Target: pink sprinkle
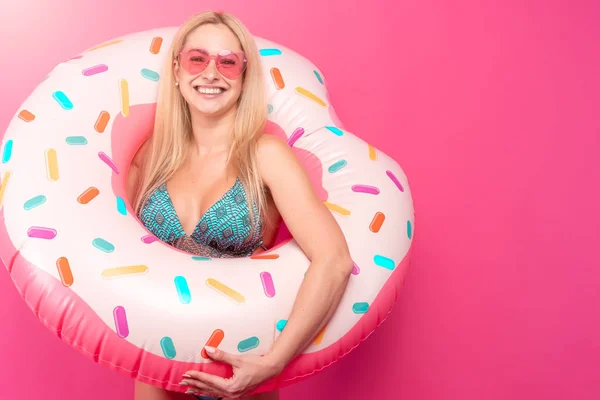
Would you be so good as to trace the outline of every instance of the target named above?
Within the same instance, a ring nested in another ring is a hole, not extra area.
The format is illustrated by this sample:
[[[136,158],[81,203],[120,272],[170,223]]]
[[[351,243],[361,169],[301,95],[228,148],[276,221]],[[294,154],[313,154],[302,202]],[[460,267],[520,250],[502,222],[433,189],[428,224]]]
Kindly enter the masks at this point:
[[[57,233],[56,229],[41,227],[34,226],[29,228],[27,232],[28,236],[33,238],[48,239],[52,239],[56,237]]]
[[[260,276],[263,286],[265,295],[270,298],[274,297],[275,295],[275,289],[271,274],[268,272],[261,272]]]
[[[129,330],[127,318],[126,311],[123,306],[118,306],[113,309],[113,314],[117,335],[122,338],[126,338],[129,334]]]
[[[100,64],[92,67],[87,68],[82,70],[82,74],[85,76],[90,76],[104,72],[108,70],[108,66],[104,64]]]
[[[158,240],[154,235],[149,234],[141,238],[141,240],[143,243],[148,244],[152,243]]]
[[[375,194],[376,195],[380,193],[379,189],[375,187],[371,186],[363,185],[355,185],[351,187],[354,192],[373,194]]]
[[[354,264],[352,272],[353,275],[358,275],[360,273],[360,269],[356,263],[354,261],[353,265]]]
[[[119,171],[115,163],[103,152],[99,152],[98,154],[99,158],[107,164],[114,172],[118,174],[120,172]]]
[[[297,128],[293,133],[290,138],[289,137],[288,144],[289,146],[293,146],[295,143],[304,133],[305,132],[303,128]]]
[[[387,170],[386,173],[389,178],[393,181],[398,188],[399,190],[403,192],[404,190],[402,185],[398,179],[391,171]]]

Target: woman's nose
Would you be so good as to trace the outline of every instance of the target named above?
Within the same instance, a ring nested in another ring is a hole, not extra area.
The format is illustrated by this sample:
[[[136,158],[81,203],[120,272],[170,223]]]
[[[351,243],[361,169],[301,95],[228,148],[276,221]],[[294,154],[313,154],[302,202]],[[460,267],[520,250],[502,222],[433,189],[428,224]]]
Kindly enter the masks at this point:
[[[215,80],[218,76],[218,71],[216,67],[216,61],[213,59],[211,59],[207,67],[203,73],[203,77],[209,80]]]

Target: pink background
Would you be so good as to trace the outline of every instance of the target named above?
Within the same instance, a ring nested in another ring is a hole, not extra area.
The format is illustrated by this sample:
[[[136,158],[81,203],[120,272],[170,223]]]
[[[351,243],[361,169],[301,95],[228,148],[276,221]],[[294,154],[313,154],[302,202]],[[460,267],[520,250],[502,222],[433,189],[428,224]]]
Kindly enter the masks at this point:
[[[0,15],[0,58],[2,87],[0,127],[3,131],[23,100],[58,62],[84,49],[119,35],[155,27],[177,25],[192,13],[208,8],[223,8],[241,17],[253,33],[286,45],[313,60],[326,74],[335,110],[346,127],[397,159],[408,174],[415,197],[416,221],[413,262],[395,312],[371,338],[343,360],[312,379],[283,390],[283,399],[355,399],[466,400],[597,399],[600,395],[600,273],[599,243],[600,121],[600,8],[591,1],[460,1],[428,0],[378,1],[176,1],[169,7],[166,1],[55,1],[20,0],[3,3]],[[21,300],[6,273],[0,269],[0,399],[132,399],[133,385],[129,379],[88,361],[43,328]]]

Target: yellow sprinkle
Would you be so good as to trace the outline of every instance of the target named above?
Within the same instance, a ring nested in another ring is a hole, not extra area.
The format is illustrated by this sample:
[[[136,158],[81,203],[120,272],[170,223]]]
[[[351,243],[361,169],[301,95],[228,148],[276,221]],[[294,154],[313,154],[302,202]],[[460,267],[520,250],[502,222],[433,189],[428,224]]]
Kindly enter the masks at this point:
[[[122,39],[118,39],[120,40],[116,40],[99,45],[92,48],[87,51],[93,51],[102,48],[117,44],[123,41]]]
[[[239,304],[245,303],[245,298],[239,293],[222,283],[214,279],[210,278],[206,280],[206,284],[213,289],[219,293],[227,297],[235,302]]]
[[[376,160],[376,149],[372,146],[370,145],[368,146],[369,150],[369,158],[374,161]]]
[[[330,203],[326,201],[324,203],[326,207],[330,210],[338,213],[345,216],[350,215],[350,211],[336,204]]]
[[[45,155],[46,162],[47,178],[52,181],[57,181],[59,178],[59,171],[58,167],[57,154],[55,149],[50,148],[46,150]]]
[[[123,79],[119,79],[119,85],[121,100],[121,113],[124,117],[128,117],[129,115],[129,95],[128,84],[127,80]]]
[[[327,105],[323,100],[318,97],[313,93],[301,87],[296,87],[295,92],[309,99],[314,101],[325,108]]]
[[[322,342],[325,332],[327,326],[325,326],[314,339],[313,341],[313,345],[317,346],[318,345]]]
[[[11,175],[10,171],[9,171],[5,173],[3,178],[0,182],[0,208],[2,207],[4,194],[7,186],[8,184],[9,179]]]
[[[135,265],[133,266],[128,266],[112,268],[107,269],[103,270],[101,274],[103,278],[107,279],[122,276],[137,275],[147,273],[149,268],[145,265]]]

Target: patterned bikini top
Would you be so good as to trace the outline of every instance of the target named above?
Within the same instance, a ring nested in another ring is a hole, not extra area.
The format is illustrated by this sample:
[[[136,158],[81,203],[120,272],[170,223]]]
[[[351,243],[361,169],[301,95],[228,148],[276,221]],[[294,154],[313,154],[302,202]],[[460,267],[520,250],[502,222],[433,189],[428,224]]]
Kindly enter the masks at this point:
[[[151,194],[140,212],[140,219],[147,229],[160,240],[181,250],[199,256],[214,258],[222,258],[245,257],[250,256],[262,243],[262,223],[255,203],[253,207],[255,227],[250,225],[250,212],[244,188],[240,180],[236,178],[235,184],[216,203],[212,205],[200,219],[191,235],[185,233],[170,197],[165,184],[163,184]]]

